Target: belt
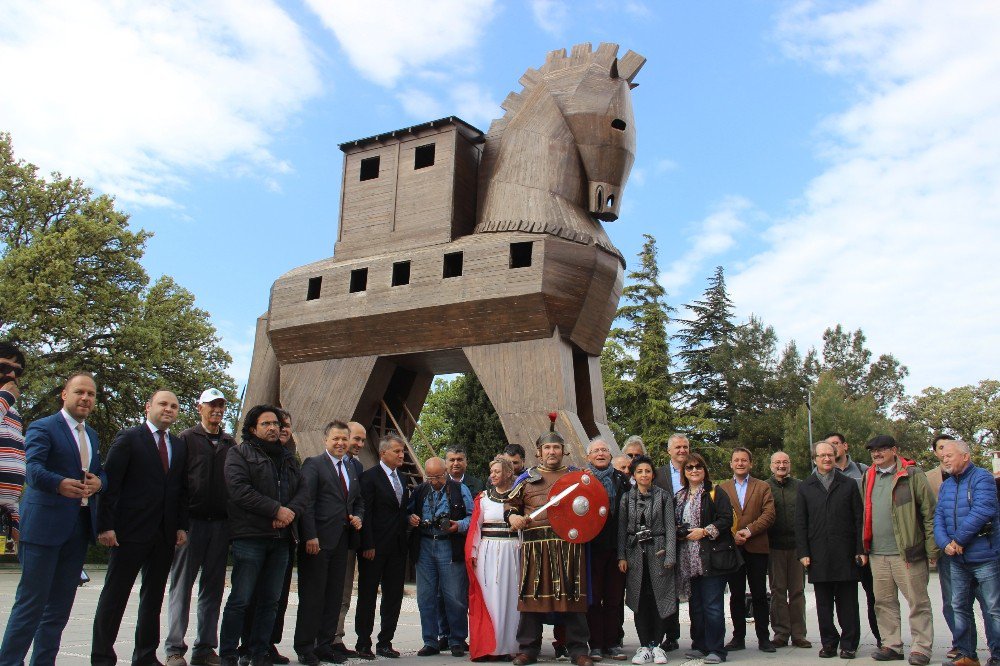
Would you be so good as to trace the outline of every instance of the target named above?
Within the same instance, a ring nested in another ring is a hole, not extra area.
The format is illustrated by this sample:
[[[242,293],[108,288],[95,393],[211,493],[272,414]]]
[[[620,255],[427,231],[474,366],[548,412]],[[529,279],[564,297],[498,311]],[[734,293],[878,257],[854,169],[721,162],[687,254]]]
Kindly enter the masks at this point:
[[[434,540],[436,541],[449,539],[451,535],[441,535],[421,534],[422,538]]]
[[[481,531],[481,537],[486,538],[517,538],[517,533],[509,529],[487,529],[484,527]]]

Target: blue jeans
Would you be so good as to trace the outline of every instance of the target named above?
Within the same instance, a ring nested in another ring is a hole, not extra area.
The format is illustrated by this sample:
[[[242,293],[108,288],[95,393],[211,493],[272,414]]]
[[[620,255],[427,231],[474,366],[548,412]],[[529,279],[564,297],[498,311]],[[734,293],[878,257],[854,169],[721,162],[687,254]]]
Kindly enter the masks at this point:
[[[949,564],[952,593],[953,633],[955,646],[964,656],[976,658],[976,628],[973,610],[973,603],[977,586],[981,595],[981,603],[991,657],[1000,657],[1000,644],[996,641],[1000,635],[1000,561],[995,560],[976,564],[967,564],[953,559]]]
[[[728,653],[724,646],[725,633],[726,629],[724,611],[724,593],[728,578],[724,574],[714,576],[702,576],[691,579],[691,595],[689,601],[689,609],[691,625],[692,647],[706,654],[715,653],[725,661]]]
[[[943,555],[937,562],[937,567],[943,602],[943,615],[950,632],[954,635],[954,616],[952,602],[952,590],[950,569],[952,558]],[[982,590],[979,586],[974,584],[976,598],[979,602],[980,610],[985,613],[986,604]],[[993,635],[990,623],[986,623],[985,629],[988,645],[995,644],[996,639]],[[973,653],[977,648],[977,635],[975,631],[970,635]]]
[[[449,645],[453,647],[462,645],[468,637],[468,596],[462,592],[467,588],[467,575],[464,562],[452,562],[452,550],[450,541],[422,538],[420,554],[416,566],[418,608],[420,613],[422,636],[425,646],[437,647],[439,627],[439,591],[444,599],[444,607],[450,633],[448,637]]]
[[[285,539],[271,538],[237,538],[232,540],[233,567],[231,582],[232,589],[224,611],[220,634],[220,657],[237,657],[237,647],[241,636],[246,610],[251,597],[256,592],[257,604],[248,649],[251,657],[265,654],[270,646],[270,639],[289,555],[288,543]]]

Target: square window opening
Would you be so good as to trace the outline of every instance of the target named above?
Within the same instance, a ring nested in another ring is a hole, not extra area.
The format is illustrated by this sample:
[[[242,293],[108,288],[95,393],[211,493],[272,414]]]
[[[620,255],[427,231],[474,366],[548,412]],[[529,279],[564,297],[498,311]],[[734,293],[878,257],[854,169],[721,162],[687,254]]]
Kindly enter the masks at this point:
[[[392,271],[392,286],[400,286],[409,284],[410,278],[410,261],[394,262],[393,264]]]
[[[463,273],[463,251],[444,254],[443,267],[443,278],[449,278],[461,276]]]
[[[357,293],[366,291],[367,287],[368,269],[366,266],[365,268],[352,269],[350,276],[350,285],[349,289],[350,293]]]
[[[532,263],[532,252],[533,242],[516,242],[510,244],[510,268],[519,268],[530,267]]]
[[[322,276],[316,276],[309,279],[308,283],[306,300],[315,300],[320,298],[322,282]]]
[[[435,143],[425,145],[416,147],[414,154],[414,170],[416,170],[433,166],[435,159]]]
[[[366,158],[361,160],[360,171],[360,182],[379,178],[380,159],[379,155],[374,157]]]

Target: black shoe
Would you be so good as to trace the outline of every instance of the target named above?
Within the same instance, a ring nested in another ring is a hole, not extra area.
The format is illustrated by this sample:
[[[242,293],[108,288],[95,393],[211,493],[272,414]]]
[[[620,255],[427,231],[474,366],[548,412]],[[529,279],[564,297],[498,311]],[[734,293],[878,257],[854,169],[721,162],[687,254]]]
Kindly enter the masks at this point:
[[[839,655],[841,659],[856,659],[856,650],[851,650],[841,649]]]
[[[391,644],[376,647],[376,654],[383,657],[394,659],[400,657],[400,652],[399,652],[392,648]]]
[[[302,653],[297,654],[299,663],[308,666],[319,666],[320,660],[316,654],[312,652]]]
[[[679,649],[679,645],[677,641],[672,639],[666,639],[660,644],[660,648],[665,652],[668,653]]]
[[[568,660],[569,655],[568,650],[566,646],[561,644],[553,644],[555,655],[555,657],[558,661],[560,658],[567,658]]]
[[[374,660],[376,657],[372,650],[370,645],[363,646],[358,644],[356,647],[357,656],[362,659],[367,660]]]
[[[450,648],[452,657],[464,657],[466,653],[466,649],[461,645],[455,645]]]
[[[335,652],[345,657],[349,658],[357,656],[357,652],[349,648],[343,643],[335,643],[331,645],[331,649]]]
[[[447,636],[438,638],[438,647],[439,651],[449,650],[449,640]]]
[[[776,653],[777,649],[770,641],[759,642],[759,651],[767,653]]]
[[[275,645],[271,645],[268,650],[267,655],[268,659],[274,664],[284,665],[290,663],[290,659],[280,654]]]
[[[821,658],[832,658],[837,656],[837,650],[834,648],[828,648],[824,647],[819,651],[818,656]]]
[[[220,666],[238,666],[239,660],[238,656],[228,656],[224,657],[221,657]]]
[[[734,638],[725,645],[725,649],[731,652],[736,651],[740,651],[745,649],[745,641],[741,640],[738,640]]]
[[[417,651],[417,656],[422,657],[427,657],[436,655],[440,654],[440,650],[436,647],[424,645],[421,649]]]
[[[315,656],[322,662],[340,664],[345,663],[348,659],[346,655],[330,647],[326,647],[315,650]]]

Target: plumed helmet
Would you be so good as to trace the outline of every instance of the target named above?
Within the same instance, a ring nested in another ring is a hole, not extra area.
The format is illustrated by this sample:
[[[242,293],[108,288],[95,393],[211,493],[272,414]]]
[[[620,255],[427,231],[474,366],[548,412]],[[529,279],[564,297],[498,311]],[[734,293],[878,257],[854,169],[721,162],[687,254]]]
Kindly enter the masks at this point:
[[[540,449],[545,443],[558,443],[565,446],[565,440],[555,429],[555,422],[558,416],[557,412],[553,411],[548,414],[550,421],[550,426],[549,431],[542,434],[536,441],[536,449]]]

